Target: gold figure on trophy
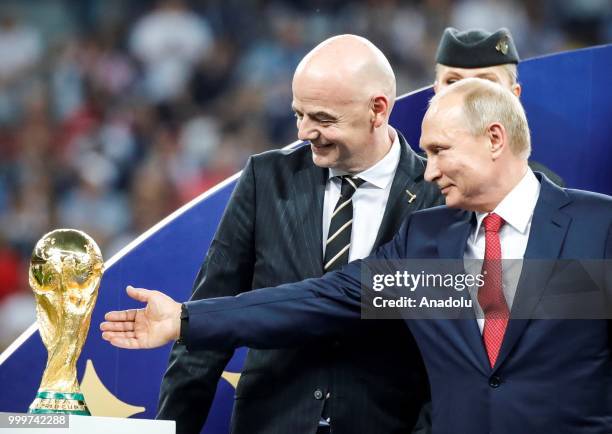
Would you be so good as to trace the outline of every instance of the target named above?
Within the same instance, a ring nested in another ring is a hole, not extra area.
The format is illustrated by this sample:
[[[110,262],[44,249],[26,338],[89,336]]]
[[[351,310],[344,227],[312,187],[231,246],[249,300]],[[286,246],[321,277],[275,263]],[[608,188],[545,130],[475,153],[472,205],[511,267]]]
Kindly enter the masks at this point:
[[[35,295],[37,307],[37,319],[39,331],[48,353],[47,363],[37,395],[29,409],[29,413],[62,413],[84,415],[90,415],[77,381],[76,363],[84,344],[89,329],[91,316],[96,300],[104,266],[100,249],[92,238],[80,231],[71,229],[58,229],[47,234],[40,239],[34,248],[29,269],[29,281]]]

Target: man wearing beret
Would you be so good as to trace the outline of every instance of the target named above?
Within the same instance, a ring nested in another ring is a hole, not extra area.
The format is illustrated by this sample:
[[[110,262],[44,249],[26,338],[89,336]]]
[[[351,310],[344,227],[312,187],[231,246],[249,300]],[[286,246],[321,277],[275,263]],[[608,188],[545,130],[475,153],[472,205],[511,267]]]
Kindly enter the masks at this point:
[[[461,31],[450,27],[445,29],[437,49],[434,88],[434,92],[438,92],[455,82],[467,78],[480,78],[495,82],[507,88],[518,97],[520,97],[522,89],[517,80],[518,74],[517,65],[520,59],[510,31],[504,27],[492,33],[484,30],[472,29]],[[540,163],[531,160],[527,163],[532,170],[544,173],[551,181],[560,186],[564,186],[563,180],[559,175]]]

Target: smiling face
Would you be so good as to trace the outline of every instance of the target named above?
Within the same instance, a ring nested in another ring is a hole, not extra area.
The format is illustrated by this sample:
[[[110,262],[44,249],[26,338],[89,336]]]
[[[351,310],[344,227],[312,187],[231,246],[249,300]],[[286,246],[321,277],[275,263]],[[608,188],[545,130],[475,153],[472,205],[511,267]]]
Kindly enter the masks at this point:
[[[293,83],[293,99],[292,108],[295,113],[299,140],[310,141],[314,162],[318,167],[334,168],[352,173],[357,172],[370,165],[374,128],[372,122],[373,113],[370,109],[370,100],[361,92],[350,88],[350,86],[331,76],[318,76],[314,74],[296,74]]]
[[[490,200],[496,174],[490,150],[490,141],[486,133],[478,136],[473,135],[466,123],[461,101],[461,96],[453,95],[440,100],[428,110],[423,121],[420,146],[427,154],[427,165],[425,175],[427,181],[436,183],[445,197],[447,206],[471,210],[482,210]]]
[[[388,120],[395,98],[395,76],[389,63],[382,52],[366,39],[353,35],[338,35],[322,42],[304,57],[296,69],[292,85],[293,97],[292,108],[296,116],[299,140],[310,141],[314,163],[320,167],[337,169],[351,173],[358,173],[370,167],[383,158],[391,146],[390,132],[388,126]]]

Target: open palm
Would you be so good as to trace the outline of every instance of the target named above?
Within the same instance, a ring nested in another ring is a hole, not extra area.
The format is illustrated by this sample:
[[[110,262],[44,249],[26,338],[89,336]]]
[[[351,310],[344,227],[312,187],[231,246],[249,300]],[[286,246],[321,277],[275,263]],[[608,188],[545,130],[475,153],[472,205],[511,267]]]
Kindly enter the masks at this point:
[[[102,337],[113,345],[121,348],[132,349],[138,349],[155,348],[163,345],[170,341],[178,338],[180,331],[180,319],[181,305],[166,295],[158,291],[151,291],[146,289],[127,286],[127,292],[130,297],[147,304],[144,308],[109,312],[105,316],[105,322],[101,323]]]

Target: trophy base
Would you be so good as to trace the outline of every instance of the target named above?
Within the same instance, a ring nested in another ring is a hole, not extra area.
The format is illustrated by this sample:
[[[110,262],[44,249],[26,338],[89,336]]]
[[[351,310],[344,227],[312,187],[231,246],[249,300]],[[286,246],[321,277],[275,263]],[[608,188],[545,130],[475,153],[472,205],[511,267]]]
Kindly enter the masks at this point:
[[[85,403],[83,393],[68,393],[45,391],[37,393],[36,397],[28,409],[28,413],[33,414],[67,414],[89,416],[91,415]]]

